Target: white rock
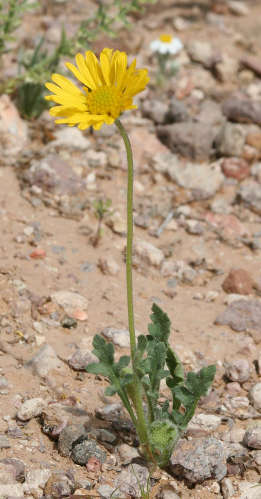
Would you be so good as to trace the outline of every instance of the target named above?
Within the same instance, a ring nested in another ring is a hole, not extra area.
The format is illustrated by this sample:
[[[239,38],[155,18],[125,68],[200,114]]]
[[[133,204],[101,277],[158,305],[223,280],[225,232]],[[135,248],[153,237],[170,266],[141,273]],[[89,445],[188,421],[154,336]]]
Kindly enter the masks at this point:
[[[205,296],[205,301],[208,302],[212,302],[216,300],[216,299],[219,295],[220,294],[216,291],[211,291],[211,290],[207,292]]]
[[[101,333],[103,336],[110,340],[116,345],[122,347],[129,347],[130,345],[129,335],[129,331],[125,329],[116,329],[112,327],[107,327],[102,330]]]
[[[152,244],[144,240],[139,239],[135,241],[133,253],[137,255],[146,263],[152,265],[156,267],[159,267],[163,261],[164,260],[164,256],[163,252]]]
[[[228,2],[228,6],[231,12],[236,15],[241,16],[245,16],[249,14],[249,9],[247,5],[244,2],[236,0],[231,0]]]
[[[137,449],[137,448],[129,446],[128,444],[122,443],[124,444],[120,444],[117,448],[117,451],[120,457],[120,460],[123,465],[129,464],[134,458],[138,458],[139,457],[139,453]]]
[[[126,221],[122,214],[118,211],[117,210],[113,212],[108,221],[108,224],[116,234],[123,235],[121,236],[126,235],[126,231],[127,229],[126,225]]]
[[[249,396],[250,400],[254,406],[257,410],[261,410],[261,382],[257,383],[250,389]]]
[[[107,164],[107,158],[106,154],[102,151],[97,151],[90,149],[87,153],[87,158],[88,166],[89,166],[93,168],[105,167]]]
[[[16,155],[18,155],[24,148],[26,144],[28,136],[28,130],[26,122],[22,120],[15,106],[7,95],[1,95],[0,100],[0,149],[2,158],[7,159],[10,161],[14,160]]]
[[[188,162],[184,164],[173,155],[173,160],[168,161],[167,172],[172,181],[176,183],[182,188],[201,191],[205,197],[212,197],[222,185],[224,181],[224,176],[218,162],[210,164],[202,163],[192,163]]]
[[[227,378],[231,381],[242,383],[248,380],[251,374],[250,367],[248,360],[244,358],[240,359],[233,359],[233,361],[225,365],[225,371]]]
[[[48,144],[48,149],[53,148],[58,146],[60,147],[64,147],[72,149],[85,150],[90,147],[90,143],[89,139],[85,137],[81,131],[77,128],[73,127],[65,127],[63,128],[58,128],[55,134],[56,139]]]
[[[7,499],[10,497],[16,497],[20,499],[21,498],[25,497],[24,494],[24,486],[21,484],[0,484],[0,498],[3,499]]]
[[[131,464],[120,472],[117,477],[114,484],[117,489],[121,492],[123,498],[127,495],[132,494],[137,498],[141,498],[141,486],[146,490],[147,482],[149,477],[149,473],[147,468],[138,464]]]
[[[194,39],[188,43],[187,50],[192,60],[200,63],[207,67],[209,67],[210,66],[212,61],[213,61],[213,57],[214,53],[212,45],[208,42],[207,42]]]
[[[46,483],[52,473],[52,471],[48,469],[33,469],[29,471],[28,471],[26,476],[26,480],[24,484],[24,490],[28,493],[34,493],[34,490],[41,494],[42,489],[44,489]]]
[[[230,479],[231,478],[224,478],[222,481],[221,485],[223,496],[224,499],[231,499],[234,495],[235,491],[232,483]]]
[[[116,275],[119,273],[120,267],[118,264],[111,255],[109,255],[99,259],[99,266],[103,273],[105,274],[112,275]]]
[[[45,407],[46,407],[46,402],[41,398],[33,398],[25,401],[21,406],[17,412],[17,417],[22,421],[27,421],[31,419],[40,415]]]
[[[243,295],[232,293],[226,296],[224,300],[224,303],[230,305],[230,304],[239,300],[246,299],[244,300],[249,300],[249,295]]]
[[[161,269],[161,274],[165,277],[169,277],[176,278],[181,281],[183,282],[192,283],[196,277],[197,276],[197,272],[190,266],[186,264],[183,260],[171,261],[173,260],[167,260],[163,262]]]
[[[64,365],[60,359],[57,356],[53,348],[49,344],[45,344],[39,350],[30,361],[26,364],[28,368],[31,367],[34,373],[40,375],[38,376],[44,377],[48,375],[51,370],[57,370],[61,371],[64,369]]]
[[[65,313],[69,315],[73,315],[76,311],[80,310],[82,311],[86,311],[88,307],[88,300],[84,297],[81,295],[77,293],[65,290],[54,292],[51,296],[52,301],[56,303],[64,309]]]
[[[189,424],[186,431],[187,435],[198,437],[196,436],[202,436],[207,435],[211,433],[216,430],[221,423],[222,418],[218,416],[207,414],[201,413],[203,414],[198,414],[194,415]]]
[[[261,487],[260,483],[255,483],[243,481],[237,483],[238,486],[241,494],[240,496],[236,496],[240,499],[260,499],[261,497],[261,491],[260,487]]]
[[[261,450],[261,424],[256,424],[246,430],[243,441],[246,446],[254,449]]]

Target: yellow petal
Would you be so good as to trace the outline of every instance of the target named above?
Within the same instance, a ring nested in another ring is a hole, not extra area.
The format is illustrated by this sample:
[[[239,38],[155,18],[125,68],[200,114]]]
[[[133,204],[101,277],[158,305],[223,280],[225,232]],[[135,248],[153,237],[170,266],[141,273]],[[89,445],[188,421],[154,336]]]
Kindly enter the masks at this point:
[[[52,75],[52,80],[58,85],[62,88],[67,91],[76,94],[74,95],[78,95],[82,94],[81,90],[73,83],[67,78],[64,76],[56,73]]]
[[[76,62],[79,69],[80,73],[84,76],[85,80],[89,82],[87,86],[93,90],[94,90],[98,87],[97,86],[94,79],[93,78],[91,73],[87,66],[84,58],[82,54],[81,55],[80,53],[76,55]]]
[[[110,63],[107,54],[103,51],[100,55],[100,63],[103,76],[106,85],[111,86],[110,75]]]
[[[123,82],[126,74],[127,61],[127,57],[126,53],[122,52],[120,52],[115,62],[115,77],[116,81],[115,82],[118,88],[121,88]]]
[[[86,63],[92,76],[95,81],[97,87],[96,88],[102,85],[103,83],[103,79],[101,69],[99,65],[98,61],[96,57],[92,51],[88,51],[85,53],[86,57]]]

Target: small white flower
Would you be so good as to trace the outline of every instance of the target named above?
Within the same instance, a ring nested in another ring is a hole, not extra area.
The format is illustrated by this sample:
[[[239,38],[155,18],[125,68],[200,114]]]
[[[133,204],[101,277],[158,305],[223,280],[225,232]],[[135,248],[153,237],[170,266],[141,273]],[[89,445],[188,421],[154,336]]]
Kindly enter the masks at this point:
[[[180,39],[179,38],[175,38],[170,35],[166,34],[162,34],[158,39],[152,41],[150,45],[150,48],[152,52],[157,52],[161,54],[170,54],[175,55],[181,51],[183,47],[183,45]]]

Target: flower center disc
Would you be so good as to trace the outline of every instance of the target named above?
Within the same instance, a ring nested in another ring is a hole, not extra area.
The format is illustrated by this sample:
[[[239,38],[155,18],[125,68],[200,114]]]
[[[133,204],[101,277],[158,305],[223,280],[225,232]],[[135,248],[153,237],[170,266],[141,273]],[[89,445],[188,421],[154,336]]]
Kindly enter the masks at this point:
[[[160,34],[160,38],[159,36],[161,42],[166,43],[170,43],[172,40],[172,36],[167,34],[162,34],[161,36]]]
[[[98,115],[104,115],[106,114],[116,118],[119,116],[121,108],[121,101],[119,93],[116,88],[112,87],[101,87],[96,90],[87,93],[87,101],[88,109],[91,114]]]

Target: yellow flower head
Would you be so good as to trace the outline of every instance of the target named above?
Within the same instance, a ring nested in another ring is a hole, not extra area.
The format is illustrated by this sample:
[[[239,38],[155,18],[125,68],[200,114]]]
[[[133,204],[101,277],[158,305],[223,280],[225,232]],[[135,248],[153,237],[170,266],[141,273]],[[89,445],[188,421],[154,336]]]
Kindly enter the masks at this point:
[[[166,43],[171,43],[171,42],[173,38],[171,35],[167,34],[161,34],[159,38],[161,42]]]
[[[50,114],[58,118],[55,123],[62,123],[71,126],[77,125],[82,130],[92,126],[96,129],[100,129],[103,124],[113,124],[123,111],[136,108],[133,104],[133,97],[145,88],[149,80],[148,74],[146,69],[136,69],[136,63],[135,59],[129,67],[127,65],[127,56],[125,52],[115,51],[106,47],[101,53],[99,62],[92,51],[87,51],[85,57],[79,53],[76,56],[76,66],[68,62],[66,66],[84,86],[81,90],[67,78],[59,74],[53,74],[52,79],[54,83],[46,83],[46,87],[53,93],[45,97],[48,100],[53,101],[58,104],[50,109]]]

